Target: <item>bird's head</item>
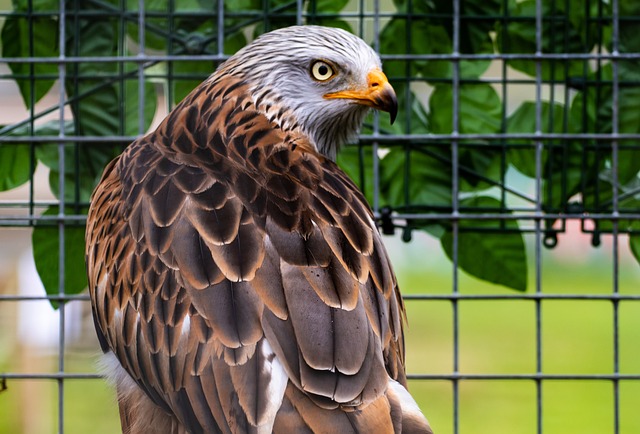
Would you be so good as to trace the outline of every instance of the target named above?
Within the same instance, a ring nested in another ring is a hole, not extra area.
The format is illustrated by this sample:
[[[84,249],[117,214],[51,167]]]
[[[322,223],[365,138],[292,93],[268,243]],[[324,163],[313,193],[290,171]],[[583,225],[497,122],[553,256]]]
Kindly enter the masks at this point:
[[[237,53],[222,66],[219,73],[237,76],[249,84],[256,107],[284,129],[298,129],[308,136],[319,152],[334,160],[338,148],[347,142],[355,140],[367,112],[371,108],[389,112],[392,123],[397,113],[397,101],[395,93],[381,69],[381,62],[376,52],[361,39],[341,29],[316,26],[294,26],[273,31],[263,35]]]

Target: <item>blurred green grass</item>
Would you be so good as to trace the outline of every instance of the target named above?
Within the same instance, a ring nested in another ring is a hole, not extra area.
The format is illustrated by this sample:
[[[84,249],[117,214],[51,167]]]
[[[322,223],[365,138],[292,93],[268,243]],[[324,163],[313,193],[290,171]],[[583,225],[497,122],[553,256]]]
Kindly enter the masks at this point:
[[[7,380],[7,390],[0,393],[0,433],[13,434],[52,434],[58,432],[58,389],[57,382],[52,380]],[[120,433],[120,424],[114,391],[102,379],[70,379],[64,381],[64,434],[109,434]],[[97,351],[87,349],[80,351],[71,350],[65,359],[65,371],[77,373],[96,372]],[[8,364],[0,365],[0,372],[56,372],[57,358],[53,355],[41,355],[29,354],[28,368],[12,366]]]
[[[462,300],[458,302],[459,371],[464,374],[528,374],[536,372],[536,302],[528,300]],[[614,370],[614,307],[610,300],[543,300],[541,306],[542,372],[552,374],[612,374]],[[536,385],[533,380],[461,380],[459,384],[459,430],[461,434],[490,433],[537,434],[537,404]],[[542,386],[543,433],[548,434],[614,433],[614,384],[607,380],[544,380]],[[449,374],[453,372],[453,310],[451,301],[431,300],[408,300],[406,304],[409,325],[406,335],[407,371],[414,374]],[[611,294],[613,286],[613,262],[610,247],[597,250],[591,249],[579,260],[564,258],[552,251],[542,250],[541,289],[546,294]],[[445,261],[424,259],[424,254],[412,256],[425,265],[420,267],[408,260],[397,273],[403,294],[451,294],[453,267]],[[408,386],[437,433],[453,433],[453,384],[445,380],[412,380]],[[640,301],[621,301],[619,305],[619,369],[621,373],[636,374],[640,373]],[[640,432],[640,380],[620,380],[620,433],[633,434]],[[619,289],[621,293],[638,293],[640,266],[628,255],[625,238],[620,239]],[[459,292],[466,294],[514,294],[510,290],[473,279],[460,272],[458,276]],[[529,253],[529,293],[535,291],[533,251]]]

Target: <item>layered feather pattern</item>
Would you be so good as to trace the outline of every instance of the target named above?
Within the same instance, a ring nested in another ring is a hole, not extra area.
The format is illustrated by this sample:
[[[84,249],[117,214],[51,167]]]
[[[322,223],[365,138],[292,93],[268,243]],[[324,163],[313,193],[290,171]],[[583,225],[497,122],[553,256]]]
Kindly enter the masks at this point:
[[[131,401],[148,398],[168,417],[167,432],[211,433],[328,432],[398,432],[402,431],[401,403],[387,392],[390,378],[405,385],[402,327],[403,307],[393,272],[369,207],[356,186],[332,161],[319,153],[302,130],[283,128],[255,103],[250,84],[230,74],[217,74],[197,88],[164,121],[156,131],[134,142],[107,168],[93,196],[87,227],[87,261],[93,312],[103,350],[112,352],[133,382],[118,381],[123,429],[136,432],[134,419],[146,416],[132,409]]]

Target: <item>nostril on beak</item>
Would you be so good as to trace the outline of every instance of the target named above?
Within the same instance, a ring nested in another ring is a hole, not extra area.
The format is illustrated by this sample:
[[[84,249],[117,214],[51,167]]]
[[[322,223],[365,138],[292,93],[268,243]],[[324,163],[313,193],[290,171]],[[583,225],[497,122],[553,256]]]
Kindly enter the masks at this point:
[[[372,87],[378,87],[379,85],[379,83],[378,82],[374,82],[369,85]]]

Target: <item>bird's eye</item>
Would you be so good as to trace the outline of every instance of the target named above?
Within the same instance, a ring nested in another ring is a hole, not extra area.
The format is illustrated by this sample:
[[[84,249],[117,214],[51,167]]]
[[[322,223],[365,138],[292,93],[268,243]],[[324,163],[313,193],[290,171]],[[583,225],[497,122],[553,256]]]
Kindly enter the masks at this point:
[[[317,61],[312,64],[311,73],[314,79],[320,81],[325,81],[333,77],[335,73],[332,67],[327,63],[323,61]]]

